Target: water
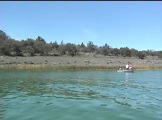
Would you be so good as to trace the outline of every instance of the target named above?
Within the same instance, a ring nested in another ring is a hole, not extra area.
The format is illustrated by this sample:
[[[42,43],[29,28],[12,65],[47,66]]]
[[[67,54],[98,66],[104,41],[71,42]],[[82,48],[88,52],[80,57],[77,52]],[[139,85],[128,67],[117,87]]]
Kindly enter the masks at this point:
[[[106,71],[59,71],[37,72],[0,72],[0,120],[120,120],[162,120],[162,70],[153,70],[151,71],[136,71],[133,73],[122,73]]]

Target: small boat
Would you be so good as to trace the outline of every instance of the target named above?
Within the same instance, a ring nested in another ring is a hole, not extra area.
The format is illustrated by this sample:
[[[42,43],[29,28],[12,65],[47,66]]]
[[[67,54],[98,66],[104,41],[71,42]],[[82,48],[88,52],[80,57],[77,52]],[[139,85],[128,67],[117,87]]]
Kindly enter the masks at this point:
[[[132,69],[120,68],[116,71],[119,72],[134,72],[134,70]]]

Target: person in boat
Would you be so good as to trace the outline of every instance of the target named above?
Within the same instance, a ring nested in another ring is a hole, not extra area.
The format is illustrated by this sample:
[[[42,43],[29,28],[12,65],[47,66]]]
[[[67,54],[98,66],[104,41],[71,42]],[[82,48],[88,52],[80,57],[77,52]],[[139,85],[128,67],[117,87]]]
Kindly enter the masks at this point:
[[[118,69],[121,70],[122,70],[122,69],[121,65]]]
[[[129,64],[129,61],[127,65],[126,66],[127,71],[128,70],[132,70],[132,65]]]
[[[130,63],[126,64],[126,68],[128,71],[129,67],[129,64]]]
[[[129,69],[132,70],[132,65],[129,65]]]

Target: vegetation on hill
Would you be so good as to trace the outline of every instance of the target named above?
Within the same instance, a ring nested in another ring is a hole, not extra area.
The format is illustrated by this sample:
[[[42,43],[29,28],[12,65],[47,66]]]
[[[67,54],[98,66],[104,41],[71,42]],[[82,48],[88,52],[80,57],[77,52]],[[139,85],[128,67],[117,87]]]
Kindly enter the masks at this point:
[[[92,53],[99,54],[107,56],[114,56],[133,57],[131,56],[137,57],[141,59],[143,59],[147,56],[157,56],[160,58],[162,58],[162,51],[154,51],[150,50],[144,51],[146,50],[140,51],[139,51],[135,49],[126,47],[122,47],[119,49],[110,47],[107,43],[104,45],[99,47],[96,45],[94,45],[92,41],[89,41],[87,45],[84,45],[83,41],[82,43],[77,45],[70,43],[66,43],[65,45],[63,41],[59,44],[58,45],[57,41],[48,43],[41,37],[39,36],[35,39],[27,38],[29,39],[23,40],[16,40],[8,36],[4,31],[0,30],[0,55],[15,56],[37,56],[35,55],[44,56],[56,56],[67,55],[71,56],[80,55],[83,53]]]

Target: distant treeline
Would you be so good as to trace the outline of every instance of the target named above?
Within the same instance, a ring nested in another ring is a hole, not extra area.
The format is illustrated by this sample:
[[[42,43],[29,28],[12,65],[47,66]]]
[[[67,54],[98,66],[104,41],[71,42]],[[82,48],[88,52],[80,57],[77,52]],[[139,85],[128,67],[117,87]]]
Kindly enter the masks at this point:
[[[99,54],[107,56],[117,56],[130,57],[132,56],[137,57],[141,59],[143,59],[147,56],[157,56],[160,58],[162,58],[162,51],[154,51],[150,50],[144,51],[139,51],[135,49],[126,47],[121,47],[120,49],[111,47],[107,44],[104,45],[99,47],[96,45],[94,45],[92,41],[89,41],[87,45],[84,45],[83,41],[82,43],[77,45],[70,43],[68,43],[64,44],[63,41],[59,44],[55,41],[56,42],[46,43],[46,42],[43,38],[39,36],[35,39],[28,38],[27,40],[23,40],[19,41],[12,38],[7,35],[4,31],[0,30],[0,55],[15,56],[34,56],[38,55],[43,56],[54,56],[69,55],[71,56],[80,55],[84,53],[92,53]]]

